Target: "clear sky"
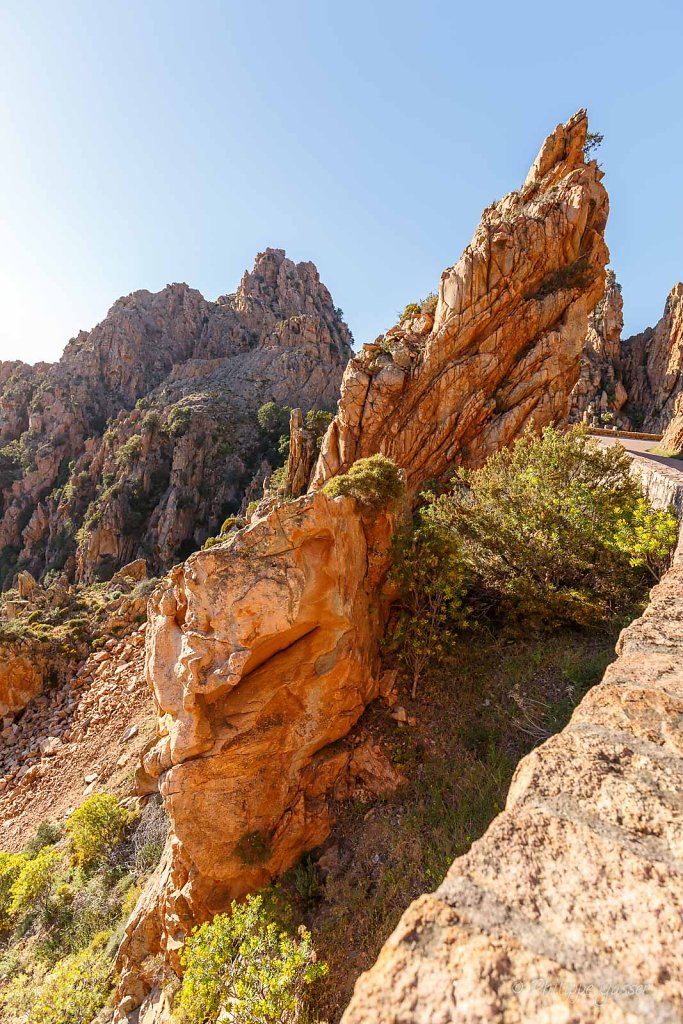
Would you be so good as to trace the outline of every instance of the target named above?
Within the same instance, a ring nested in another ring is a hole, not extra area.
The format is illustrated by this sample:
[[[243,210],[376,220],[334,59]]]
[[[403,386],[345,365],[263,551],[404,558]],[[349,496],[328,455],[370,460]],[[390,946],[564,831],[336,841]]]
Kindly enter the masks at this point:
[[[658,320],[669,288],[683,276],[683,1],[549,2],[336,2],[293,0],[0,0],[0,358],[55,359],[71,336],[101,320],[116,297],[139,288],[158,289],[171,281],[186,281],[210,298],[235,289],[243,270],[265,246],[283,247],[296,260],[314,260],[360,344],[394,323],[398,309],[436,288],[441,270],[454,263],[469,240],[484,206],[520,184],[546,133],[581,106],[588,106],[592,128],[606,134],[600,154],[612,207],[608,235],[613,265],[624,289],[627,334]]]

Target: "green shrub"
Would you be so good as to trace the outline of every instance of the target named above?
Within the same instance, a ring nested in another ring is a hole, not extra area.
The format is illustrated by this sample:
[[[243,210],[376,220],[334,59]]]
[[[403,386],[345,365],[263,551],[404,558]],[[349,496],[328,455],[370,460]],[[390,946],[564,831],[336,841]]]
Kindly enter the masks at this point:
[[[399,593],[397,615],[390,637],[391,644],[396,646],[398,659],[408,670],[412,680],[412,697],[416,696],[418,683],[428,663],[447,653],[457,634],[468,625],[470,608],[466,605],[467,589],[466,569],[461,556],[461,545],[456,535],[433,520],[425,510],[419,510],[411,525],[396,531],[391,578]]]
[[[88,875],[82,870],[76,869],[53,888],[41,914],[41,937],[35,949],[35,957],[51,966],[67,954],[78,952],[88,946],[95,936],[114,927],[122,914],[122,908],[131,879],[126,874],[118,883],[114,883],[111,871],[104,870]]]
[[[26,852],[31,856],[35,856],[44,848],[55,845],[62,836],[62,830],[59,824],[47,821],[42,821],[38,827],[34,836],[26,846]],[[83,619],[72,619],[67,625],[73,633],[83,626],[87,626],[87,620]]]
[[[274,469],[268,481],[268,492],[272,494],[277,494],[284,491],[287,485],[287,466],[283,465]]]
[[[239,527],[242,521],[239,516],[228,516],[222,524],[220,531],[221,534],[226,534],[235,527]]]
[[[421,312],[434,315],[438,302],[438,297],[436,293],[430,292],[420,303],[420,308]]]
[[[109,935],[105,932],[95,937],[86,949],[61,959],[44,980],[38,991],[30,1016],[31,1024],[89,1024],[103,1005],[110,988],[111,963],[106,953],[106,945]]]
[[[586,136],[586,140],[584,144],[584,155],[586,159],[590,159],[593,153],[597,151],[604,140],[604,135],[597,132],[592,132],[588,131]]]
[[[161,416],[157,410],[149,410],[144,417],[142,421],[142,428],[150,432],[157,430],[161,424]]]
[[[287,406],[279,406],[275,401],[270,401],[260,407],[257,414],[258,423],[264,438],[272,444],[276,444],[280,437],[284,434],[289,435],[289,420],[291,409]]]
[[[187,406],[175,406],[171,411],[167,423],[167,429],[172,438],[178,438],[186,434],[190,426],[192,415],[191,408]]]
[[[411,302],[413,303],[408,303],[403,311],[400,315],[400,321],[402,322],[415,316],[419,315],[421,311],[419,303]]]
[[[12,888],[29,859],[27,853],[12,853],[0,851],[0,932],[9,926],[11,918],[12,894]]]
[[[111,849],[120,842],[127,826],[132,822],[134,815],[120,804],[114,795],[101,793],[91,795],[69,818],[66,825],[73,862],[89,868],[102,862]]]
[[[214,1024],[219,1018],[227,1024],[293,1024],[299,1017],[302,996],[305,988],[327,973],[327,965],[317,962],[309,933],[301,927],[298,940],[278,931],[277,926],[266,917],[261,896],[252,896],[242,905],[233,902],[231,915],[220,914],[210,923],[194,929],[180,955],[185,972],[176,1007],[184,1024]]]
[[[639,483],[630,473],[630,460],[622,446],[603,448],[580,427],[565,433],[548,426],[539,437],[529,430],[512,447],[493,455],[481,469],[457,471],[451,492],[433,501],[426,514],[460,540],[462,564],[482,607],[495,607],[506,615],[547,624],[566,622],[593,627],[624,613],[642,593],[648,579],[656,580],[667,566],[678,529],[674,514],[650,508]]]
[[[363,505],[375,510],[395,504],[405,492],[405,485],[401,471],[390,459],[378,453],[370,457],[357,460],[350,468],[348,472],[332,478],[323,486],[323,492],[330,497],[336,497],[342,495],[350,495]]]
[[[312,409],[307,412],[304,420],[306,428],[314,434],[317,442],[319,444],[327,430],[334,417],[333,413],[329,411],[321,409]]]
[[[9,911],[12,916],[19,916],[36,909],[43,909],[47,901],[56,879],[56,867],[62,859],[61,852],[51,847],[45,847],[34,858],[26,860],[11,887],[10,893],[11,897]]]
[[[133,434],[118,450],[116,454],[116,463],[119,468],[130,468],[137,462],[141,454],[142,442],[142,437],[138,434]]]

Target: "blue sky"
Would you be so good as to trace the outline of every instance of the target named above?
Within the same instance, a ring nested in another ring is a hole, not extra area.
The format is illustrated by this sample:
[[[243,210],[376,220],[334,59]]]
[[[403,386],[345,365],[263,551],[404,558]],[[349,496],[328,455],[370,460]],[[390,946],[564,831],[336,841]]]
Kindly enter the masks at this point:
[[[442,269],[454,263],[469,240],[484,206],[520,184],[545,134],[579,107],[588,106],[592,127],[606,134],[600,154],[612,207],[608,235],[613,265],[624,288],[627,333],[657,321],[670,287],[683,277],[683,5],[680,1],[560,3],[320,2],[128,0],[0,0],[0,358],[55,359],[71,335],[100,321],[115,298],[138,288],[160,289],[169,281],[186,281],[210,298],[233,289],[258,250],[282,246],[296,260],[313,259],[360,344],[392,325],[400,307],[436,288]]]

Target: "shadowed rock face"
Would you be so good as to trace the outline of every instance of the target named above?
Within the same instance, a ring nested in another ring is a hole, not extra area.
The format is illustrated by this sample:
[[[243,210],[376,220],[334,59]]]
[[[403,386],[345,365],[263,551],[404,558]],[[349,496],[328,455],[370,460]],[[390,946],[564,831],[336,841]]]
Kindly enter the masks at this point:
[[[442,276],[435,319],[424,313],[389,331],[383,345],[366,346],[345,372],[339,412],[326,436],[311,492],[292,502],[280,504],[222,545],[195,554],[165,580],[150,605],[146,670],[159,707],[159,741],[146,758],[147,772],[158,777],[174,830],[161,872],[143,896],[128,928],[120,954],[119,1020],[139,1003],[151,985],[139,966],[145,956],[162,949],[171,962],[190,925],[224,907],[228,899],[264,883],[326,837],[329,827],[328,796],[343,792],[352,759],[343,739],[378,692],[378,644],[385,622],[384,582],[389,566],[393,516],[369,516],[350,498],[331,499],[318,489],[325,480],[361,457],[383,450],[406,472],[410,492],[457,461],[476,463],[514,437],[532,417],[540,425],[567,413],[568,395],[576,379],[588,315],[602,293],[607,252],[603,237],[608,205],[597,164],[584,162],[586,115],[579,113],[547,139],[521,191],[490,207],[459,263]],[[249,843],[260,853],[249,863]]]
[[[588,329],[581,360],[580,375],[570,395],[570,423],[584,422],[601,424],[603,415],[608,412],[612,418],[603,422],[613,422],[627,430],[631,427],[629,419],[622,411],[628,397],[624,379],[621,354],[623,321],[623,302],[621,288],[612,272],[608,274],[604,295],[589,318]]]
[[[667,299],[664,314],[656,326],[626,340],[623,345],[622,355],[629,399],[627,410],[636,416],[644,431],[663,432],[676,414],[680,416],[681,408],[680,396],[683,391],[683,283],[678,283],[671,291]],[[683,433],[679,424],[677,431]]]
[[[343,370],[352,352],[349,332],[312,263],[292,263],[282,250],[269,249],[258,255],[253,271],[245,274],[236,293],[210,302],[185,284],[172,284],[156,294],[141,290],[117,301],[101,324],[71,340],[58,364],[0,363],[0,548],[3,552],[3,586],[10,585],[16,568],[28,568],[37,579],[53,567],[82,582],[109,578],[116,569],[138,557],[145,557],[152,572],[162,571],[200,545],[242,502],[243,494],[265,453],[256,418],[258,407],[269,400],[304,407],[334,407]]]
[[[457,264],[442,274],[434,320],[422,314],[390,330],[380,344],[366,345],[345,370],[338,414],[326,436],[312,485],[316,487],[360,458],[381,451],[407,469],[409,489],[414,492],[428,478],[441,476],[454,462],[481,463],[489,453],[508,443],[532,418],[539,424],[567,417],[569,394],[577,378],[588,317],[603,293],[607,252],[603,236],[609,205],[596,163],[585,163],[583,152],[587,122],[582,111],[547,138],[522,188],[486,209],[472,241]]]

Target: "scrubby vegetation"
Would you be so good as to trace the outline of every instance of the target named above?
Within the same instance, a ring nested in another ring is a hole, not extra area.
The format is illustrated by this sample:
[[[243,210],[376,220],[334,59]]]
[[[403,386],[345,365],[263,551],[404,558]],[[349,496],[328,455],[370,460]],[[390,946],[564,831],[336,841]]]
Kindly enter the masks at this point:
[[[439,297],[431,291],[425,298],[417,302],[408,303],[404,309],[399,315],[400,323],[423,313],[434,315]]]
[[[602,133],[589,131],[586,136],[586,140],[584,146],[584,155],[586,159],[592,159],[593,154],[598,150],[604,140],[604,136]]]
[[[457,633],[487,623],[489,627],[511,630],[547,629],[566,624],[588,629],[602,629],[631,614],[648,587],[668,566],[679,527],[674,513],[650,508],[639,482],[629,471],[629,458],[620,446],[603,448],[580,428],[564,433],[548,426],[539,436],[528,430],[513,447],[494,454],[480,470],[458,470],[444,494],[427,493],[411,527],[398,537],[393,574],[400,593],[391,640],[398,660],[411,670],[414,689],[427,661],[442,654]]]
[[[8,1024],[89,1024],[111,994],[114,982],[113,957],[121,936],[122,925],[135,904],[142,883],[159,858],[167,828],[166,816],[158,803],[151,801],[142,812],[133,813],[108,794],[93,794],[70,816],[64,829],[53,823],[44,823],[23,853],[0,852],[0,1018]],[[151,843],[155,856],[148,856]]]
[[[412,696],[415,697],[420,677],[429,661],[444,655],[450,648],[456,636],[471,625],[470,608],[467,604],[466,570],[461,557],[461,546],[458,538],[431,517],[427,508],[417,511],[415,522],[398,530],[394,545],[392,579],[398,589],[400,602],[391,640],[398,653],[398,660],[408,671],[412,681]]]
[[[372,510],[376,511],[383,507],[395,505],[405,492],[405,484],[402,473],[392,461],[384,455],[378,453],[367,458],[358,459],[350,468],[347,473],[333,477],[324,485],[323,492],[331,498],[344,495],[353,497],[362,505]]]
[[[100,646],[110,638],[123,635],[145,619],[147,598],[156,584],[156,579],[135,580],[129,577],[117,577],[113,581],[85,586],[70,585],[63,574],[55,572],[46,576],[43,584],[35,587],[27,599],[20,598],[17,589],[10,589],[0,596],[0,644],[7,644],[15,651],[29,654],[37,664],[44,665],[44,677],[53,684],[58,684],[68,677],[93,648]]]
[[[301,1001],[305,989],[327,973],[327,965],[318,961],[309,934],[305,928],[300,929],[298,939],[290,936],[269,919],[261,896],[252,896],[242,905],[233,902],[230,914],[219,914],[211,922],[194,929],[180,956],[185,972],[177,1001],[178,1017],[185,1024],[214,1024],[219,1020],[236,1024],[293,1024],[300,1019]]]
[[[651,508],[636,477],[630,473],[630,459],[620,446],[605,448],[579,428],[565,434],[549,427],[538,437],[529,431],[512,447],[493,455],[482,469],[458,472],[449,492],[431,501],[428,513],[435,523],[461,541],[461,558],[479,608],[505,617],[542,623],[548,627],[563,622],[590,627],[599,626],[631,610],[649,584],[658,579],[669,564],[678,529],[674,513]]]
[[[108,852],[120,842],[126,828],[133,819],[132,813],[120,804],[113,794],[101,793],[90,797],[70,816],[65,829],[69,837],[72,858],[75,864],[91,867],[101,862]]]

